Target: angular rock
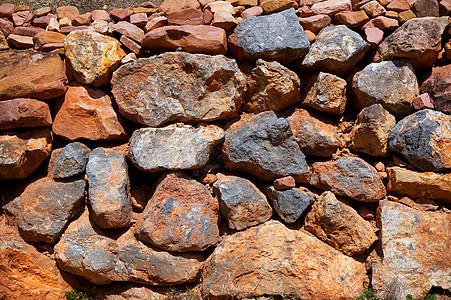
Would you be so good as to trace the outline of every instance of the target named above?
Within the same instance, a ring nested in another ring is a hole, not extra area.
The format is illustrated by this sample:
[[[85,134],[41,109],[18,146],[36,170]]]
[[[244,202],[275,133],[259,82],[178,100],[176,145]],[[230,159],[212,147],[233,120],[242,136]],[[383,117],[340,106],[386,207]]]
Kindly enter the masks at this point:
[[[371,28],[375,27],[385,31],[388,30],[394,30],[398,28],[399,24],[398,20],[391,18],[383,16],[380,16],[373,19],[372,19],[368,22],[362,27],[362,30],[365,30],[367,28]]]
[[[277,118],[274,112],[268,111],[256,115],[240,126],[231,129],[227,132],[222,150],[227,168],[232,171],[242,172],[250,174],[262,180],[269,181],[282,177],[291,175],[299,182],[305,181],[309,171],[304,155],[294,140],[292,131],[289,122],[283,118]]]
[[[424,109],[408,116],[398,122],[389,135],[389,146],[390,150],[401,154],[414,166],[424,171],[440,171],[451,167],[451,116],[440,112],[428,109]]]
[[[235,13],[235,10],[232,4],[226,1],[216,1],[210,3],[205,7],[212,15],[211,25],[223,28],[225,30],[229,30],[236,26],[238,23],[234,17]],[[205,15],[205,9],[204,12]]]
[[[147,49],[161,51],[161,52],[170,51],[174,51],[181,48],[181,50],[192,53],[199,53],[215,55],[218,54],[225,54],[227,50],[227,39],[226,32],[221,28],[213,26],[199,25],[185,25],[181,26],[163,26],[150,31],[146,34],[142,42],[142,46]]]
[[[413,108],[416,110],[420,110],[425,108],[429,108],[433,109],[434,107],[434,105],[432,103],[431,98],[428,93],[424,93],[414,98],[412,102]]]
[[[260,6],[256,6],[254,7],[247,8],[242,12],[241,17],[244,19],[254,16],[258,16],[262,14],[263,14],[263,10]]]
[[[420,92],[423,93],[428,93],[432,97],[432,101],[435,109],[451,115],[451,64],[449,64],[444,66],[433,68],[432,73],[428,79],[421,85]]]
[[[147,33],[153,30],[154,29],[167,25],[167,19],[165,16],[161,16],[159,17],[155,17],[148,21],[144,28],[144,31]]]
[[[121,60],[126,54],[121,48],[121,44],[115,39],[98,33],[93,31],[85,30],[77,30],[70,33],[65,40],[65,54],[73,70],[73,74],[76,80],[82,83],[98,86],[110,83],[112,72],[119,66]]]
[[[92,21],[100,20],[109,21],[111,20],[108,12],[104,10],[93,10],[91,13],[91,17]]]
[[[168,25],[170,26],[173,25],[177,26],[186,25],[203,25],[203,14],[201,10],[199,9],[190,8],[186,8],[181,10],[168,13],[167,16]]]
[[[377,1],[373,0],[360,7],[360,9],[364,11],[368,16],[374,18],[385,14],[386,12],[385,8]],[[390,3],[389,2],[389,6],[396,1],[395,0]],[[387,5],[387,9],[392,9],[388,7]],[[409,4],[406,1],[407,5]],[[407,9],[409,8],[408,6]]]
[[[8,43],[11,47],[19,49],[25,49],[32,48],[33,46],[33,38],[28,36],[23,36],[14,34],[10,34],[9,36],[8,34],[7,41]]]
[[[352,84],[352,88],[360,104],[364,106],[368,106],[373,104],[380,103],[385,108],[396,116],[402,117],[408,114],[412,111],[412,100],[419,94],[419,90],[416,76],[411,64],[405,60],[395,60],[393,61],[386,61],[378,63],[372,63],[368,65],[361,71],[356,73],[353,78]]]
[[[296,109],[296,111],[290,116],[286,118],[290,124],[293,134],[297,141],[303,153],[309,155],[329,157],[337,150],[340,145],[338,130],[331,121],[324,117],[320,117],[302,109]]]
[[[420,18],[423,17],[439,17],[439,5],[437,0],[416,0],[412,2],[411,8],[412,10],[415,15]]]
[[[267,295],[278,295],[284,297],[294,297],[307,300],[320,299],[355,299],[365,290],[364,285],[368,280],[364,265],[347,256],[300,230],[290,230],[278,221],[270,221],[258,226],[250,228],[245,231],[226,237],[216,248],[205,264],[202,276],[202,288],[205,299],[218,299],[256,297]]]
[[[53,129],[54,133],[66,139],[73,141],[78,139],[99,140],[122,140],[127,139],[125,129],[119,121],[117,114],[113,109],[110,97],[103,91],[95,87],[76,83],[69,86],[61,105],[55,117],[53,124]]]
[[[45,159],[50,155],[52,144],[52,134],[50,130],[46,128],[39,128],[25,131],[17,134],[9,133],[2,133],[0,136],[0,179],[5,180],[17,179],[24,178],[31,174],[41,163]]]
[[[110,13],[110,18],[116,22],[125,21],[129,21],[130,17],[133,13],[133,11],[132,9],[125,8],[121,8],[117,9],[113,9]]]
[[[415,69],[419,69],[432,66],[441,50],[441,45],[442,35],[447,27],[449,22],[449,17],[442,17],[438,18],[432,17],[420,18],[412,19],[406,22],[399,28],[385,39],[378,47],[373,59],[376,63],[385,60],[392,60],[396,58],[407,58]]]
[[[3,207],[6,212],[16,218],[19,231],[22,237],[28,242],[37,242],[54,243],[59,239],[70,219],[74,218],[79,211],[81,205],[84,198],[86,183],[84,180],[78,180],[74,182],[60,183],[54,181],[48,177],[44,177],[27,186],[24,192],[18,197]]]
[[[198,279],[204,259],[201,255],[192,253],[177,255],[157,250],[142,243],[135,238],[130,229],[118,238],[109,237],[107,233],[96,227],[90,221],[87,209],[79,219],[71,223],[59,242],[54,249],[55,258],[62,270],[81,276],[98,285],[107,284],[117,281],[126,281],[157,285],[172,285],[192,282]]]
[[[291,176],[288,176],[280,178],[274,180],[274,187],[278,190],[280,191],[290,189],[295,187],[296,186],[295,179]]]
[[[284,64],[288,63],[300,57],[307,52],[310,46],[307,36],[299,23],[299,19],[296,15],[293,8],[287,10],[269,15],[252,17],[244,19],[235,29],[233,34],[229,38],[229,46],[232,53],[235,58],[241,60],[256,60],[260,58],[267,60],[276,60]]]
[[[229,176],[218,174],[218,180],[213,184],[215,193],[218,198],[221,212],[225,217],[229,228],[231,229],[240,230],[266,222],[271,218],[273,211],[264,194],[250,181],[244,178],[233,176]]]
[[[382,262],[373,264],[372,286],[379,297],[385,297],[389,292],[391,286],[399,287],[399,299],[405,299],[407,294],[411,294],[414,299],[424,298],[432,286],[446,289],[451,289],[451,256],[449,250],[451,226],[451,214],[440,212],[423,212],[392,201],[381,201],[378,210],[378,221],[380,225],[383,257]]]
[[[398,11],[402,12],[403,11],[409,10],[410,6],[408,1],[404,0],[392,0],[394,1],[390,1],[390,3],[386,6],[388,10]],[[411,1],[409,2],[413,2],[415,1]]]
[[[335,161],[323,162],[317,162],[313,164],[311,169],[310,184],[318,188],[331,191],[336,195],[349,197],[355,200],[366,202],[376,202],[386,196],[386,189],[377,171],[369,164],[362,159],[355,157],[344,157]]]
[[[13,100],[0,101],[0,130],[16,128],[43,127],[47,127],[52,125],[52,119],[49,107],[47,103],[33,99],[23,98],[11,99]]]
[[[88,147],[83,144],[79,142],[76,142],[68,144],[64,147],[59,155],[53,177],[58,179],[67,178],[80,174],[85,172],[86,167],[89,157],[91,151]]]
[[[130,23],[137,26],[141,28],[144,28],[148,21],[146,13],[138,13],[130,16]]]
[[[356,122],[351,133],[352,141],[350,148],[355,151],[369,154],[375,156],[388,156],[388,137],[392,128],[396,125],[396,118],[383,108],[381,104],[374,104],[365,108],[358,114]]]
[[[301,188],[293,188],[288,190],[282,191],[276,190],[273,186],[269,186],[265,188],[265,192],[270,200],[274,208],[279,216],[287,223],[292,223],[296,222],[303,213],[315,200],[315,195],[307,190],[299,189]]]
[[[366,251],[377,239],[376,235],[372,226],[369,222],[364,220],[353,208],[337,200],[333,193],[325,191],[313,205],[311,210],[307,215],[305,221],[305,229],[309,231],[323,241],[335,248],[350,256]]]
[[[260,5],[266,14],[271,14],[285,10],[294,7],[292,8],[296,8],[298,7],[296,1],[292,0],[266,0],[260,2]]]
[[[382,41],[384,36],[384,32],[380,29],[376,27],[372,28],[370,27],[364,29],[364,32],[367,42],[371,44],[372,48],[374,48],[378,46]]]
[[[112,228],[129,227],[131,220],[131,206],[130,185],[126,160],[124,155],[116,151],[103,148],[96,148],[90,153],[88,162],[86,166],[89,188],[89,200],[92,211],[92,217],[97,226],[101,228]]]
[[[58,17],[58,19],[61,19],[66,17],[70,19],[71,20],[73,20],[80,15],[78,8],[74,6],[61,6],[56,9],[56,13]]]
[[[65,26],[60,28],[60,32],[63,34],[67,34],[66,35],[74,31],[79,31],[86,30],[90,27],[89,26],[83,25],[79,26]],[[114,49],[114,47],[112,47],[112,52],[117,51],[119,50]]]
[[[33,37],[34,47],[35,50],[41,50],[44,45],[52,43],[64,43],[64,40],[66,36],[60,33],[56,32],[46,31],[42,31],[37,34]]]
[[[112,32],[121,34],[137,42],[141,43],[143,39],[145,34],[143,30],[137,26],[125,21],[119,21],[118,23],[114,24],[110,23],[110,25]]]
[[[12,15],[15,11],[15,5],[11,3],[2,3],[0,6],[0,18],[4,18],[2,17],[8,18],[12,18]]]
[[[292,71],[275,61],[273,62],[267,62],[261,59],[256,62],[256,66],[250,73],[247,83],[248,87],[247,91],[248,99],[245,104],[244,109],[249,112],[257,113],[268,110],[277,111],[282,110],[300,101],[300,81],[296,73]]]
[[[29,26],[34,16],[33,12],[29,11],[18,11],[12,15],[12,18],[15,26]]]
[[[81,15],[80,15],[73,20],[72,19],[72,24],[76,26],[85,25],[90,25],[91,21],[91,14],[92,13],[88,12]]]
[[[166,15],[172,12],[182,10],[180,9],[191,8],[198,9],[201,7],[200,3],[196,0],[166,0],[158,7],[158,11],[164,12]]]
[[[177,52],[163,54],[144,59],[140,59],[122,66],[114,73],[112,81],[112,91],[121,114],[133,121],[149,126],[155,127],[171,121],[195,122],[202,121],[211,121],[231,118],[236,115],[244,97],[245,79],[235,61],[222,56],[212,56]]]
[[[133,52],[138,55],[142,55],[144,54],[144,50],[140,45],[124,35],[122,37],[121,35],[120,41],[124,46]],[[122,57],[121,64],[122,62],[122,61],[126,56],[123,59]]]
[[[309,30],[314,33],[316,34],[322,29],[330,25],[331,21],[331,19],[328,15],[324,14],[318,14],[320,15],[316,15],[308,17],[303,18],[299,18],[300,23],[304,30]]]
[[[19,27],[15,27],[13,33],[17,35],[28,36],[33,37],[40,32],[43,32],[44,30],[44,29],[36,27],[25,27],[21,26]]]
[[[50,23],[51,20],[54,19],[56,20],[57,19],[56,15],[52,14],[47,14],[49,15],[38,17],[39,18],[34,18],[32,22],[32,25],[35,26],[42,28],[46,28]]]
[[[337,13],[343,11],[351,11],[352,9],[352,5],[350,0],[327,0],[317,3],[313,4],[311,8],[316,14],[327,14],[332,17],[333,16]]]
[[[370,45],[357,33],[343,25],[325,27],[318,35],[314,43],[305,57],[302,63],[302,66],[308,69],[316,70],[336,74],[344,74],[350,72],[370,48]]]
[[[107,34],[109,29],[109,25],[108,21],[101,20],[97,20],[93,22],[92,23],[90,27],[90,28],[95,29],[93,30],[101,34]]]
[[[364,11],[358,10],[360,11],[345,11],[335,14],[334,19],[335,22],[340,25],[345,25],[350,28],[353,29],[357,28],[361,26],[366,23],[369,19],[369,18]]]
[[[135,236],[140,240],[164,250],[176,252],[197,251],[202,251],[218,242],[219,234],[219,205],[216,199],[212,197],[205,186],[195,180],[190,179],[181,173],[170,173],[162,176],[151,199],[148,202],[144,211],[137,221],[135,229]]]
[[[225,135],[224,131],[220,128],[214,125],[202,126],[195,128],[189,125],[181,127],[172,125],[162,128],[149,128],[139,129],[134,132],[130,140],[129,157],[131,161],[138,169],[153,172],[168,170],[195,169],[207,164],[214,147],[222,141]]]
[[[9,46],[7,40],[2,32],[0,30],[0,51],[3,50],[8,50],[9,48]]]

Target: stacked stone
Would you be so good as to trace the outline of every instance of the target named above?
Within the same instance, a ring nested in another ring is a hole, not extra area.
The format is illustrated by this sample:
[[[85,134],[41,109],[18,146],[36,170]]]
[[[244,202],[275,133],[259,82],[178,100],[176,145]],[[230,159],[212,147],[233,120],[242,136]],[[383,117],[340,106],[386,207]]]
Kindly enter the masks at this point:
[[[451,85],[450,2],[446,0],[361,0],[299,0],[166,0],[157,8],[149,1],[136,8],[97,10],[82,14],[73,6],[37,9],[5,3],[0,5],[0,187],[3,204],[0,219],[0,268],[3,273],[0,295],[17,299],[26,297],[60,299],[66,291],[82,287],[81,277],[98,286],[96,298],[116,297],[146,299],[164,297],[165,290],[152,287],[196,283],[204,299],[235,299],[273,295],[303,299],[356,299],[370,286],[379,296],[405,300],[407,293],[421,299],[433,287],[451,288],[449,238],[451,230]],[[29,244],[50,253],[45,256]]]

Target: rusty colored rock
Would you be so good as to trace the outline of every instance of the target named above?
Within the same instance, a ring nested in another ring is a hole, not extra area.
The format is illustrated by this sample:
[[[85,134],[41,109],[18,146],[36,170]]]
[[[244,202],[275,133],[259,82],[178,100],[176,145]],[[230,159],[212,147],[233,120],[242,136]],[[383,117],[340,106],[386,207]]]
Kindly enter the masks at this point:
[[[87,12],[87,13],[80,15],[73,20],[72,19],[72,24],[75,26],[86,25],[90,25],[91,21],[91,13]]]
[[[145,34],[143,30],[137,26],[125,21],[120,21],[116,24],[110,23],[110,30],[114,33],[118,33],[127,37],[139,43],[141,43],[143,39]]]
[[[147,33],[157,28],[168,25],[167,24],[167,18],[164,16],[159,16],[161,17],[157,17],[153,18],[147,22],[144,28],[145,33]]]
[[[0,101],[0,130],[16,128],[43,127],[51,126],[52,122],[49,106],[44,102],[32,99],[23,98],[11,99],[13,100]]]
[[[177,26],[186,25],[203,25],[203,14],[201,10],[199,9],[190,8],[186,8],[178,11],[174,11],[167,14],[167,18],[168,24],[169,26],[173,25]]]
[[[334,17],[334,20],[337,24],[344,25],[352,29],[354,29],[359,27],[366,23],[369,19],[367,15],[364,11],[358,10],[360,11],[345,11],[337,13]]]
[[[2,32],[0,30],[0,51],[3,50],[8,50],[9,48],[9,46],[6,38]]]
[[[439,4],[437,0],[416,0],[412,2],[411,8],[412,10],[415,15],[420,18],[425,17],[439,17]]]
[[[433,68],[432,73],[425,82],[421,85],[420,90],[421,93],[428,93],[432,98],[432,102],[436,110],[438,110],[451,115],[451,64],[450,64],[439,67]]]
[[[143,55],[144,53],[144,49],[141,47],[142,46],[131,39],[124,35],[122,35],[120,39],[120,41],[124,46],[135,54],[138,55]],[[123,61],[123,60],[126,56],[121,60],[121,64]]]
[[[11,34],[7,36],[7,41],[10,46],[11,47],[19,49],[25,49],[32,48],[33,46],[33,38],[28,36],[23,36],[14,34]]]
[[[15,11],[15,5],[11,3],[2,3],[0,6],[0,18],[7,18],[11,19],[13,14]]]
[[[308,16],[310,17],[299,18],[300,23],[302,26],[304,30],[308,30],[316,34],[321,30],[331,24],[331,19],[328,15],[324,14],[318,14],[320,15]]]
[[[287,176],[285,177],[279,178],[275,180],[274,181],[274,187],[278,190],[285,190],[293,188],[296,186],[295,179],[291,176]]]
[[[66,37],[65,35],[57,32],[47,31],[42,31],[37,34],[33,37],[34,47],[35,50],[40,50],[44,45],[52,43],[64,43],[64,41]]]
[[[73,20],[80,15],[78,8],[74,6],[61,6],[56,9],[56,13],[58,17],[58,19],[61,19],[66,17],[72,21]]]
[[[385,8],[378,2],[379,1],[374,0],[367,3],[360,7],[360,9],[364,11],[369,17],[374,18],[385,14],[386,12]],[[393,0],[389,5],[389,6],[393,3],[399,1],[397,0]],[[391,9],[388,7],[387,5],[387,9]],[[404,1],[406,0],[401,0]]]
[[[144,28],[148,22],[147,15],[146,13],[136,13],[130,16],[130,23],[141,28]]]
[[[110,13],[110,18],[116,22],[123,21],[128,21],[130,20],[130,16],[133,14],[133,10],[132,9],[124,8],[122,9],[113,9]]]
[[[28,36],[33,37],[37,34],[44,31],[44,29],[37,27],[28,27],[18,26],[20,27],[15,27],[13,33],[17,35]]]
[[[166,0],[158,7],[158,11],[164,12],[166,14],[183,9],[188,8],[200,9],[201,7],[200,3],[196,0]]]
[[[263,1],[260,1],[260,6],[263,10],[265,14],[270,14],[282,11],[290,8],[295,7],[295,5],[296,1],[292,0],[267,0]]]
[[[328,0],[313,4],[311,8],[316,14],[327,14],[332,17],[337,13],[343,11],[351,11],[352,9],[351,1],[349,0]]]
[[[398,20],[384,16],[379,16],[373,19],[372,19],[365,24],[362,28],[363,31],[367,28],[371,28],[375,27],[385,31],[388,30],[394,30],[398,28],[399,24]]]

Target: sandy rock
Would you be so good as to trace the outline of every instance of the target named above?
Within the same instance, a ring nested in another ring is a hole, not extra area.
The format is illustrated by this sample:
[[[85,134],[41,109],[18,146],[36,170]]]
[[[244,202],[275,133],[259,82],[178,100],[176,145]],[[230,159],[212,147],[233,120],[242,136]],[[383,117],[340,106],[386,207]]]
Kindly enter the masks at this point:
[[[45,45],[51,43],[64,43],[65,38],[66,36],[62,34],[57,32],[47,31],[42,31],[37,34],[33,37],[34,47],[35,50],[39,50]]]
[[[89,26],[83,25],[79,26],[65,26],[60,28],[60,32],[63,34],[67,35],[72,32],[75,31],[80,31],[89,29]]]
[[[145,34],[143,30],[137,26],[125,21],[119,21],[119,22],[115,24],[111,23],[110,24],[111,29],[113,33],[118,33],[127,37],[137,42],[141,43],[143,39]]]
[[[432,101],[435,109],[451,115],[451,64],[449,64],[444,66],[433,68],[432,73],[428,79],[422,84],[420,89],[421,93],[428,93],[432,97]]]
[[[52,120],[49,107],[47,103],[33,99],[23,98],[17,98],[12,100],[0,101],[0,130],[16,128],[43,127],[51,126]]]
[[[132,53],[127,54],[123,59],[122,57],[121,64],[125,64],[136,60],[137,58],[136,54],[134,52]]]
[[[112,81],[112,91],[121,114],[133,121],[149,126],[158,126],[170,121],[181,121],[185,122],[202,121],[211,121],[231,118],[236,115],[244,96],[245,80],[235,61],[222,56],[211,56],[176,52],[163,54],[144,59],[139,59],[120,67],[114,74]]]
[[[60,28],[68,26],[72,26],[72,22],[69,18],[65,17],[61,19],[60,18],[58,22],[60,27]]]
[[[345,25],[350,28],[353,29],[357,28],[361,26],[366,23],[369,19],[369,18],[365,12],[361,10],[357,11],[343,11],[336,14],[335,13],[334,19],[335,23],[341,25]]]
[[[33,38],[28,36],[23,36],[14,34],[10,34],[7,38],[7,41],[10,47],[16,48],[19,49],[25,49],[32,48],[34,44],[33,43]]]
[[[362,6],[361,7],[360,9],[364,11],[369,17],[374,18],[385,14],[386,12],[385,8],[378,2],[379,1],[374,0],[372,1],[371,1]],[[389,5],[393,2],[395,2],[398,0],[393,0]]]
[[[60,27],[59,23],[56,18],[50,18],[45,28],[47,30],[45,31],[54,32],[60,32]]]
[[[58,179],[71,177],[85,172],[86,167],[89,157],[91,151],[88,147],[83,144],[79,142],[75,142],[68,144],[64,147],[59,155],[53,177]]]
[[[404,23],[409,20],[412,19],[416,18],[416,16],[411,10],[407,10],[407,11],[400,12],[398,17],[400,22],[403,23]]]
[[[56,9],[56,13],[58,17],[58,19],[61,19],[66,17],[70,19],[71,21],[73,20],[80,15],[78,8],[74,6],[61,6]]]
[[[147,285],[128,283],[120,283],[116,282],[109,285],[100,286],[96,286],[96,290],[93,296],[94,299],[113,300],[145,300],[166,300],[171,292],[175,293],[173,288],[155,287]]]
[[[113,21],[117,22],[124,21],[128,21],[130,20],[130,16],[133,14],[133,10],[132,9],[124,8],[121,8],[117,9],[113,9],[110,13],[110,17]]]
[[[409,10],[410,6],[408,1],[404,0],[393,0],[386,6],[388,10],[399,11],[404,11]]]
[[[178,11],[182,9],[189,8],[199,9],[201,7],[200,3],[196,0],[166,0],[158,7],[158,11],[165,12],[163,13],[168,14],[171,12]]]
[[[101,34],[107,35],[109,29],[109,25],[108,21],[102,20],[96,20],[91,23],[90,28],[91,28],[95,31]]]
[[[205,8],[207,10],[212,13],[212,18],[211,25],[223,28],[225,30],[229,30],[237,25],[237,22],[233,16],[236,13],[232,4],[226,1],[216,1],[207,4]],[[205,14],[205,9],[204,11]]]
[[[168,25],[172,26],[172,25],[176,26],[187,25],[203,25],[203,14],[201,10],[200,9],[190,8],[187,8],[171,12],[167,14],[167,17]]]
[[[105,21],[109,21],[111,20],[108,12],[104,10],[93,10],[91,13],[91,17],[92,21],[101,20]]]
[[[167,24],[167,18],[164,16],[159,16],[161,17],[157,17],[153,18],[147,22],[144,28],[145,33],[147,33],[157,28],[168,25]]]
[[[0,31],[0,51],[3,50],[8,50],[9,48],[9,46],[6,38],[1,30]]]

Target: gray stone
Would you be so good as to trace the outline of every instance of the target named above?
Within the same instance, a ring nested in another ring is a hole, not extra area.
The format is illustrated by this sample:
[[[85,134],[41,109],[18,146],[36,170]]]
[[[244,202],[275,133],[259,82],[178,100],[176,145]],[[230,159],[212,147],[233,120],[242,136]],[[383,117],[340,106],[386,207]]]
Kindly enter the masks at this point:
[[[372,63],[368,65],[361,71],[356,73],[353,78],[352,84],[352,88],[356,96],[359,103],[365,107],[373,104],[380,103],[386,109],[396,116],[404,116],[408,114],[413,110],[412,105],[412,101],[419,93],[419,89],[415,72],[409,62],[405,60],[396,60],[394,61],[386,61],[378,63]]]
[[[406,117],[397,123],[389,135],[389,146],[390,150],[401,154],[415,167],[425,171],[440,171],[451,167],[451,116],[440,112],[428,109],[424,109]]]
[[[299,188],[295,188],[283,191],[277,191],[273,186],[269,186],[265,188],[265,192],[270,200],[273,206],[278,214],[284,221],[288,223],[292,223],[296,222],[303,213],[315,200],[315,195],[307,190],[304,190]]]
[[[180,127],[173,125],[161,128],[145,128],[136,130],[133,134],[130,140],[129,157],[132,163],[139,169],[152,172],[167,170],[194,169],[206,165],[215,146],[222,141],[225,135],[224,131],[220,128],[214,125],[194,127],[187,125]]]
[[[309,171],[305,157],[294,139],[292,131],[289,122],[283,118],[278,118],[273,111],[267,111],[254,116],[245,123],[229,130],[226,135],[223,147],[224,158],[227,168],[233,171],[248,173],[262,180],[269,181],[282,177],[290,175],[294,177],[298,182],[305,182]]]
[[[233,33],[229,38],[229,46],[234,57],[241,60],[256,60],[259,58],[270,60],[276,60],[282,63],[288,63],[300,57],[308,51],[310,44],[306,35],[293,8],[264,16],[253,16],[245,19],[237,25]]]
[[[86,165],[88,161],[90,150],[87,146],[79,142],[75,142],[67,145],[63,148],[58,158],[56,167],[54,173],[53,177],[58,179],[71,177],[85,172]]]
[[[370,48],[370,45],[361,36],[344,25],[337,25],[324,28],[317,36],[314,43],[305,57],[301,65],[309,69],[327,72],[335,74],[344,74],[350,72]]]
[[[130,120],[152,127],[157,127],[164,123],[172,121],[193,122],[226,119],[234,117],[241,106],[244,97],[245,79],[234,60],[218,55],[212,56],[200,54],[193,54],[182,52],[173,52],[136,60],[120,67],[114,74],[111,82],[113,94],[118,105],[120,113]]]
[[[88,164],[86,166],[86,172],[88,177],[89,189],[89,200],[93,215],[93,218],[97,226],[103,228],[111,228],[126,227],[130,226],[131,218],[131,205],[130,186],[127,165],[124,154],[116,151],[103,148],[97,148],[90,152]]]
[[[224,215],[230,229],[241,230],[268,221],[272,215],[272,209],[266,199],[265,195],[250,181],[244,178],[233,176],[228,176],[217,173],[218,179],[214,184],[215,195],[218,197],[222,215]]]

